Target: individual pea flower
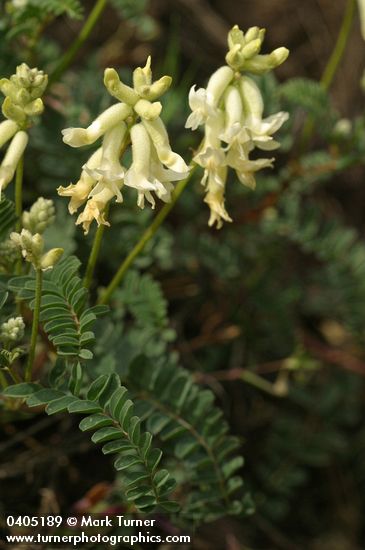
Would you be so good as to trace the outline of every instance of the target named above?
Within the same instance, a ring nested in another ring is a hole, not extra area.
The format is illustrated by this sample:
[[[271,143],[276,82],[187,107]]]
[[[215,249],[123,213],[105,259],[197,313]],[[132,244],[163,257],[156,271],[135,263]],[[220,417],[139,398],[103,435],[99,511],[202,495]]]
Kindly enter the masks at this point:
[[[89,170],[97,168],[100,165],[103,151],[101,147],[95,151],[84,165],[79,179],[76,184],[71,184],[66,187],[61,186],[56,190],[60,196],[70,197],[70,200],[68,208],[71,215],[77,212],[78,208],[86,202],[91,191],[96,182],[94,178],[89,174]]]
[[[22,131],[18,131],[13,138],[7,150],[2,162],[0,166],[0,199],[2,192],[12,180],[19,162],[23,154],[28,142],[28,136],[26,132]]]
[[[194,129],[204,123],[205,136],[201,147],[192,160],[205,169],[201,183],[206,187],[206,195],[205,199],[211,210],[209,225],[216,224],[217,228],[221,227],[223,221],[232,221],[225,208],[225,191],[228,168],[233,168],[240,182],[252,189],[256,188],[255,172],[273,165],[274,158],[250,159],[250,154],[256,147],[263,150],[271,150],[278,147],[279,143],[273,139],[273,135],[288,118],[288,113],[281,112],[263,119],[264,105],[260,90],[254,81],[249,77],[241,74],[242,69],[257,73],[264,72],[276,66],[273,60],[283,56],[282,49],[270,56],[259,55],[265,31],[254,26],[245,34],[236,26],[229,32],[228,41],[230,51],[226,58],[228,65],[220,67],[209,79],[206,90],[200,88],[198,97],[193,86],[190,95],[190,105],[193,110],[185,125]],[[261,66],[260,70],[250,70],[254,66]]]
[[[170,201],[174,182],[187,176],[189,168],[180,155],[172,151],[167,131],[161,118],[162,104],[156,100],[168,89],[171,83],[171,77],[165,76],[156,81],[152,81],[151,60],[150,56],[144,67],[138,67],[133,74],[133,87],[124,84],[114,69],[106,69],[104,75],[104,83],[109,93],[120,102],[108,108],[101,114],[86,128],[68,128],[63,131],[63,141],[74,148],[92,144],[103,136],[102,146],[90,158],[84,166],[79,180],[76,184],[58,188],[58,193],[62,196],[70,196],[69,212],[74,213],[83,203],[86,207],[76,220],[76,224],[82,224],[86,235],[94,219],[98,224],[109,225],[105,213],[108,203],[113,199],[120,204],[123,200],[122,189],[125,185],[137,190],[137,206],[144,207],[146,198],[153,208],[155,204],[154,194],[163,201]],[[122,166],[120,158],[128,144],[130,139],[132,144],[132,165],[127,169]]]
[[[9,320],[1,324],[0,331],[0,340],[5,344],[12,342],[16,342],[22,339],[24,335],[24,330],[25,326],[22,316],[17,317],[8,319]]]
[[[60,259],[64,251],[62,248],[54,248],[45,253],[44,252],[44,238],[37,232],[34,236],[28,229],[22,229],[21,233],[13,232],[10,234],[10,238],[17,246],[20,250],[25,260],[32,264],[35,270],[41,269],[43,271],[53,268]]]
[[[146,198],[153,208],[155,207],[155,201],[152,192],[155,192],[158,197],[165,202],[171,201],[171,192],[174,188],[170,181],[175,181],[181,178],[181,174],[170,169],[164,169],[162,164],[159,159],[156,151],[149,135],[143,123],[135,124],[131,129],[131,135],[133,162],[125,177],[125,184],[136,189],[138,193],[138,198],[137,205],[143,209]]]
[[[95,219],[98,224],[109,225],[105,218],[104,213],[106,207],[109,201],[115,196],[117,202],[123,202],[123,198],[121,192],[125,170],[120,163],[119,154],[126,132],[126,126],[123,122],[120,126],[116,126],[107,132],[104,137],[100,162],[96,167],[92,168],[86,164],[83,168],[87,174],[93,181],[93,187],[89,194],[85,209],[78,217],[76,224],[82,224],[85,234],[89,231],[90,224]]]
[[[55,208],[54,204],[52,200],[39,197],[35,203],[31,207],[29,211],[24,211],[22,217],[22,224],[24,228],[29,230],[32,234],[38,233],[42,234],[55,220]]]

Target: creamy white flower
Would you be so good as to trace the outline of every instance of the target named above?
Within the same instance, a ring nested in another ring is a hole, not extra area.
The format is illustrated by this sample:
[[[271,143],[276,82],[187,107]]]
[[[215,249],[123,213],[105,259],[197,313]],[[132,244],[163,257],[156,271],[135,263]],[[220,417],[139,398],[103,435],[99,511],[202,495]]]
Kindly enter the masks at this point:
[[[85,129],[81,128],[69,128],[62,130],[63,138],[64,143],[72,147],[77,147],[92,144],[109,130],[124,120],[132,113],[132,109],[124,103],[118,103],[108,108],[94,120],[90,126]]]
[[[21,158],[27,145],[29,139],[27,133],[23,131],[18,131],[13,138],[7,150],[1,165],[0,168],[0,199],[2,191],[12,180],[14,176],[16,169]]]
[[[165,170],[159,158],[146,129],[142,123],[133,126],[130,133],[131,137],[132,147],[133,162],[125,177],[125,184],[136,189],[138,193],[138,199],[137,203],[139,207],[143,208],[145,203],[145,198],[151,205],[153,209],[155,206],[155,201],[152,192],[155,192],[160,199],[166,202],[171,201],[171,193],[173,189],[172,181],[176,181],[183,178],[185,174],[176,172],[172,170]]]
[[[183,178],[187,176],[189,172],[189,168],[181,156],[171,150],[168,134],[164,124],[160,117],[159,117],[152,121],[142,120],[142,123],[146,129],[152,141],[157,153],[159,160],[167,167],[177,172],[181,173],[182,177]]]
[[[110,201],[115,195],[114,191],[108,187],[105,186],[102,190],[87,201],[84,211],[80,214],[76,221],[76,225],[82,224],[85,235],[89,232],[90,225],[94,220],[97,222],[98,226],[102,224],[103,225],[110,226],[109,222],[105,218],[105,209],[107,205]]]
[[[209,116],[215,116],[216,110],[213,106],[213,97],[206,89],[202,88],[195,90],[195,85],[190,89],[189,96],[189,105],[192,111],[187,120],[185,124],[185,128],[191,128],[194,132],[200,125],[204,124]]]
[[[225,185],[227,174],[227,168],[223,166],[218,168],[214,178],[212,177],[212,173],[209,173],[207,179],[207,192],[204,200],[208,205],[210,209],[210,215],[208,223],[209,226],[216,224],[218,230],[222,227],[224,221],[231,222],[232,220],[225,208]]]
[[[289,117],[288,112],[280,112],[263,119],[259,119],[252,117],[248,118],[245,123],[246,127],[249,131],[254,145],[263,150],[272,150],[279,147],[281,144],[273,139],[272,134],[276,132]]]
[[[272,150],[277,148],[280,144],[274,140],[272,136],[282,125],[289,117],[288,113],[280,112],[263,119],[263,112],[264,108],[262,96],[260,90],[254,81],[250,77],[242,76],[239,80],[240,91],[244,108],[244,126],[250,133],[251,138],[254,145],[263,150]]]
[[[212,98],[212,106],[217,107],[223,94],[228,86],[231,82],[234,75],[234,71],[229,67],[225,65],[216,70],[211,76],[208,82],[206,92],[207,90],[207,96]]]
[[[68,209],[71,214],[75,213],[81,205],[85,203],[93,187],[96,183],[96,179],[89,174],[88,171],[96,168],[100,165],[102,157],[102,146],[93,153],[93,154],[86,163],[81,173],[80,178],[76,184],[71,184],[66,187],[61,186],[56,190],[60,196],[70,197]]]
[[[273,166],[274,158],[266,159],[248,160],[250,159],[242,157],[241,151],[235,148],[231,148],[227,154],[227,164],[231,167],[236,170],[236,173],[241,183],[250,188],[255,190],[256,184],[254,173],[264,168],[271,167]]]
[[[94,178],[96,184],[88,196],[92,197],[107,187],[113,192],[116,197],[116,202],[123,202],[123,198],[120,190],[123,184],[125,170],[120,163],[119,157],[121,148],[126,134],[127,129],[125,123],[121,123],[105,133],[102,146],[102,155],[100,165],[92,169],[86,165],[83,167],[90,177]]]
[[[0,125],[0,147],[1,147],[8,141],[12,138],[19,129],[18,125],[14,121],[10,120],[4,120]]]

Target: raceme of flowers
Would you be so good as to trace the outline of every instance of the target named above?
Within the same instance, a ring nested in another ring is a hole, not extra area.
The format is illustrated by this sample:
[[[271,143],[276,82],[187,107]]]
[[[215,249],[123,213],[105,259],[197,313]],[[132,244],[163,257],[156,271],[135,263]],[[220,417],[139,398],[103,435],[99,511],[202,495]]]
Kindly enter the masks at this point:
[[[31,118],[42,113],[44,108],[41,97],[48,83],[48,77],[41,71],[36,68],[30,69],[24,62],[16,68],[16,74],[12,75],[9,79],[3,77],[0,81],[0,91],[4,94],[5,98],[2,105],[2,112],[7,120],[0,123],[0,148],[10,140],[10,143],[0,166],[0,199],[1,193],[13,179],[18,165],[28,143],[28,135],[26,131],[31,124]]]
[[[189,102],[192,112],[186,122],[186,127],[195,130],[204,124],[204,140],[193,160],[205,170],[201,182],[206,190],[205,201],[210,209],[209,226],[216,224],[217,228],[222,227],[223,221],[232,221],[225,207],[225,191],[228,168],[234,169],[240,182],[252,189],[256,188],[255,173],[263,168],[272,167],[274,158],[262,158],[251,160],[250,153],[256,148],[266,151],[270,151],[279,147],[279,143],[273,139],[273,135],[288,118],[288,113],[280,112],[263,119],[264,106],[261,92],[253,79],[241,73],[245,71],[255,74],[262,74],[276,67],[285,61],[289,53],[287,49],[282,47],[267,55],[260,55],[260,50],[266,30],[252,27],[245,34],[235,25],[228,35],[229,51],[226,56],[227,65],[221,67],[210,77],[206,89],[192,87],[189,94]]]
[[[79,147],[92,144],[102,138],[101,146],[93,153],[83,167],[79,180],[74,184],[58,188],[58,193],[62,196],[70,197],[69,210],[73,215],[84,204],[84,209],[76,220],[76,224],[81,224],[87,234],[94,219],[99,224],[109,225],[106,216],[106,207],[111,200],[122,203],[124,186],[134,188],[137,193],[137,205],[143,209],[146,201],[155,208],[155,196],[165,202],[170,202],[173,182],[183,179],[188,175],[189,168],[181,156],[172,151],[167,131],[161,118],[162,104],[156,100],[170,87],[172,77],[164,76],[156,81],[152,82],[151,61],[150,56],[144,68],[138,67],[133,74],[133,87],[128,86],[121,81],[116,71],[110,68],[106,69],[104,75],[104,83],[109,93],[119,101],[104,111],[86,128],[68,128],[63,131],[63,141],[72,147]],[[121,157],[130,141],[132,149],[132,162],[128,169],[121,164]]]

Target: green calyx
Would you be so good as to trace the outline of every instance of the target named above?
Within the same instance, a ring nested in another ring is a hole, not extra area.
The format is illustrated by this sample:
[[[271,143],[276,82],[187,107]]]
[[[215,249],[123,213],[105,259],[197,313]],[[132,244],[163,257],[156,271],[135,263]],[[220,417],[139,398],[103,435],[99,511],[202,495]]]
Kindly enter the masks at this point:
[[[260,52],[265,34],[265,30],[258,27],[252,27],[248,29],[246,33],[242,32],[236,24],[228,34],[228,44],[229,50],[226,56],[226,62],[233,70],[241,72],[246,71],[255,74],[263,74],[268,71],[273,69],[282,64],[287,58],[289,54],[289,49],[282,47],[278,48],[269,54],[261,56]]]

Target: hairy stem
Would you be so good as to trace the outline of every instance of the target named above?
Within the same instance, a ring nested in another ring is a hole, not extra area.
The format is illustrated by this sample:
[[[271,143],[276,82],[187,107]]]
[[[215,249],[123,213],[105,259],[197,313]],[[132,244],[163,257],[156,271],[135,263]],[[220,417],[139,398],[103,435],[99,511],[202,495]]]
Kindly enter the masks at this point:
[[[79,50],[88,38],[107,4],[107,0],[97,0],[94,6],[77,37],[62,57],[55,69],[49,78],[49,85],[58,80],[60,77],[72,62]]]
[[[38,331],[40,312],[41,299],[42,289],[42,283],[43,273],[41,269],[37,267],[36,272],[36,280],[35,299],[35,303],[33,315],[32,329],[31,336],[30,349],[25,374],[25,381],[30,382],[32,378],[32,372],[35,355],[36,344],[37,342]]]
[[[146,245],[155,234],[168,215],[175,205],[190,179],[194,171],[194,166],[189,173],[188,177],[178,183],[173,193],[171,202],[164,205],[147,229],[146,229],[137,243],[122,263],[111,281],[99,300],[99,304],[108,304],[113,293],[119,285],[129,268],[141,252],[142,252]]]
[[[332,83],[337,70],[343,57],[350,34],[354,17],[356,4],[356,0],[348,0],[347,3],[341,27],[332,53],[327,63],[321,78],[320,83],[325,90],[328,90]],[[300,148],[302,152],[306,150],[309,141],[314,131],[314,121],[312,117],[309,117],[304,125],[301,137],[301,146]]]

